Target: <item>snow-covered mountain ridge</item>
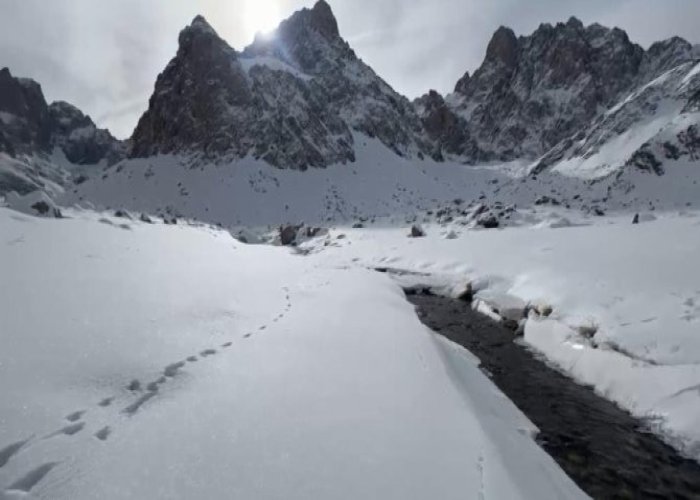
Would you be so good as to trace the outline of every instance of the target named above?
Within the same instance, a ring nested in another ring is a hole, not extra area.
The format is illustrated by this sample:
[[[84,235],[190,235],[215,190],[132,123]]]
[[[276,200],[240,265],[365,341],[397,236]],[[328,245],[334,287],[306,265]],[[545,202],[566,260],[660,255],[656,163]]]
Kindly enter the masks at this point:
[[[12,175],[12,182],[0,183],[0,192],[43,190],[53,195],[65,189],[61,202],[167,211],[226,224],[370,217],[399,206],[405,212],[456,197],[528,204],[553,194],[561,203],[590,210],[620,207],[678,206],[695,201],[693,164],[697,161],[698,99],[700,87],[696,66],[699,50],[678,37],[659,42],[646,50],[631,42],[623,30],[596,25],[585,26],[576,18],[555,25],[543,24],[531,35],[517,37],[509,28],[499,28],[491,40],[482,66],[472,75],[466,74],[446,98],[433,91],[412,103],[396,92],[359,58],[342,36],[329,4],[321,0],[313,8],[301,10],[240,52],[228,45],[200,15],[180,33],[178,52],[159,76],[147,109],[129,141],[115,144],[70,105],[52,104],[56,132],[47,140],[42,128],[26,127],[20,131],[29,138],[19,154],[0,162],[5,177]],[[98,160],[110,164],[126,154],[130,157],[111,167],[74,169],[74,164]],[[304,181],[285,183],[286,171],[305,171]],[[430,184],[446,186],[459,178],[451,188],[429,195]],[[46,144],[60,155],[58,159],[45,157]],[[214,218],[210,210],[215,206],[228,208]],[[362,182],[347,185],[350,172]],[[264,200],[264,192],[276,193],[273,200]],[[175,172],[181,167],[189,172],[183,176]]]

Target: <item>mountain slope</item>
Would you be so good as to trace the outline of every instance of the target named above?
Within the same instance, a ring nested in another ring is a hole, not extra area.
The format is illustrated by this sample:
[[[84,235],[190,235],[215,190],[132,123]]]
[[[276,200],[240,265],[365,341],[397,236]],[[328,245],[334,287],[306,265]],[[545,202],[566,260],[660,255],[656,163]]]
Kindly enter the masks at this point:
[[[632,167],[662,175],[664,171],[663,163],[687,160],[696,162],[700,157],[700,62],[686,62],[666,72],[651,82],[634,91],[617,105],[605,112],[588,128],[561,143],[536,163],[533,172],[540,172],[549,166],[557,171],[580,177],[600,177],[625,167]]]
[[[484,160],[507,161],[518,159],[536,159],[561,142],[588,127],[592,121],[629,94],[665,72],[692,59],[695,51],[689,43],[679,38],[674,38],[652,45],[648,51],[631,42],[626,33],[618,28],[609,29],[598,24],[585,26],[575,17],[566,22],[553,25],[543,24],[531,35],[517,37],[511,29],[502,27],[497,30],[489,43],[484,61],[473,75],[465,74],[456,84],[454,93],[445,98],[446,108],[442,113],[451,115],[442,127],[428,126],[445,151],[471,163]],[[425,125],[435,121],[430,107],[423,106],[430,96],[423,96],[417,103]],[[460,138],[469,138],[470,146],[465,148],[465,141]]]

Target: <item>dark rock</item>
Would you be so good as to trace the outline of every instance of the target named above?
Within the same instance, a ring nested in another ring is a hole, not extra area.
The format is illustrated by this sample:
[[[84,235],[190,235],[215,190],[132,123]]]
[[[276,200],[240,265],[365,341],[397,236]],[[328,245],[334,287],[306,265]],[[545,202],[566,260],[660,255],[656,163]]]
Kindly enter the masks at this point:
[[[146,214],[145,213],[141,213],[139,218],[141,222],[152,224],[153,222],[151,218]]]
[[[416,224],[411,227],[411,231],[409,236],[413,238],[417,238],[426,236],[426,234],[422,227]]]
[[[40,201],[36,203],[35,203],[30,207],[35,210],[41,215],[45,215],[50,211],[51,207],[44,201]]]
[[[289,225],[280,226],[279,231],[280,243],[284,246],[290,246],[296,243],[298,232],[301,226]]]
[[[633,219],[632,224],[639,224],[640,220],[639,213],[635,214]]]
[[[477,218],[477,224],[487,229],[492,229],[500,227],[500,222],[496,215],[491,213],[487,213]]]

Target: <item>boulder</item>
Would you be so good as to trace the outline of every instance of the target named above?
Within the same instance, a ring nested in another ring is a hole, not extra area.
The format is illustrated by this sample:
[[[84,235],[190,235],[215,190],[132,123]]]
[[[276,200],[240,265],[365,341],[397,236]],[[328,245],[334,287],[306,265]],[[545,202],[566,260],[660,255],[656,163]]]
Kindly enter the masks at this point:
[[[284,246],[290,246],[295,244],[300,226],[292,225],[284,225],[279,227],[279,231],[280,243]]]
[[[426,236],[425,232],[421,226],[417,224],[414,224],[411,228],[411,232],[409,236],[413,238],[417,238]]]

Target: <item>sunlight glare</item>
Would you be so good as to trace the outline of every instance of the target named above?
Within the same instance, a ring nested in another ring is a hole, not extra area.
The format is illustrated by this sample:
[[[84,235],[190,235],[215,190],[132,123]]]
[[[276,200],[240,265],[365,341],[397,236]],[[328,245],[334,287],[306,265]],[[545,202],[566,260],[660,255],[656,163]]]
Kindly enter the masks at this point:
[[[248,32],[255,34],[259,33],[266,34],[275,29],[281,21],[280,17],[281,15],[280,9],[277,1],[273,0],[248,0],[245,5],[245,13],[244,18],[245,25]]]

